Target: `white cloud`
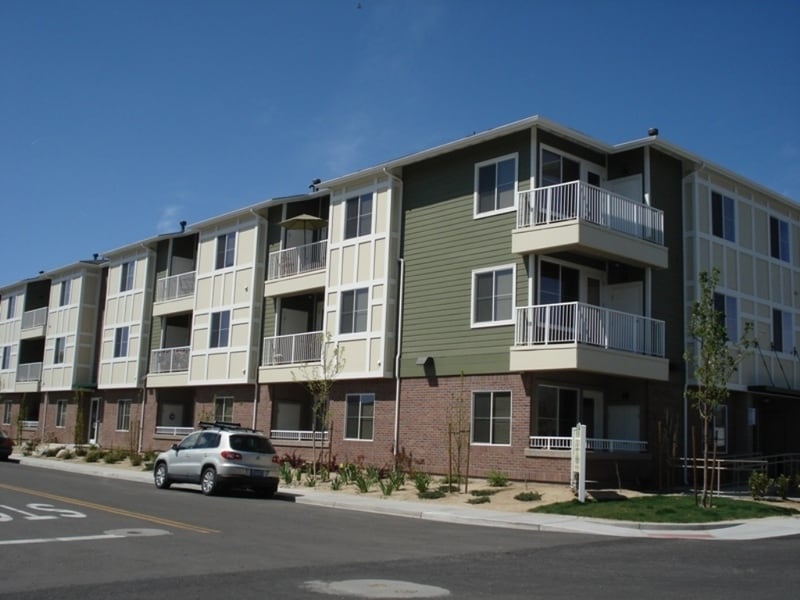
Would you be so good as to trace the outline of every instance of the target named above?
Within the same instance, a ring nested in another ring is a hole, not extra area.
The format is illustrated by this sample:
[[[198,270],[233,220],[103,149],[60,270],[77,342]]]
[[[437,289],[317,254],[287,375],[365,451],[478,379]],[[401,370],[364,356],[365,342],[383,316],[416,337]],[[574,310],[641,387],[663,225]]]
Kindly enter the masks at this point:
[[[183,207],[176,205],[165,205],[162,208],[156,227],[158,233],[165,233],[177,231],[179,229],[178,216]]]

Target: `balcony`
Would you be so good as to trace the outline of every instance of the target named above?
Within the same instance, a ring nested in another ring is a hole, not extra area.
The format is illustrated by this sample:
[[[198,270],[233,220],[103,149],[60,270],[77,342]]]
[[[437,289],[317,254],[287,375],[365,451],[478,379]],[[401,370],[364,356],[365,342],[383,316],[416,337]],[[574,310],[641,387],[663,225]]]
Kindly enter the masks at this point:
[[[45,326],[47,321],[48,307],[42,307],[34,310],[25,311],[22,316],[20,338],[25,339],[40,337],[45,336]]]
[[[32,363],[24,363],[19,365],[17,369],[16,381],[20,383],[29,382],[40,382],[43,362],[34,362]]]
[[[518,254],[542,252],[575,251],[637,265],[664,268],[668,266],[668,252],[664,244],[664,220],[662,211],[584,182],[575,181],[518,193],[517,227],[512,234],[512,251]]]
[[[160,374],[181,372],[185,372],[189,370],[189,365],[190,347],[178,347],[155,350],[151,352],[150,374]]]
[[[324,334],[321,330],[305,333],[279,336],[265,337],[263,344],[262,365],[259,371],[259,383],[270,383],[287,382],[296,380],[296,367],[303,364],[318,363],[322,357]]]
[[[600,438],[587,438],[586,442],[586,446],[589,451],[614,453],[619,452],[630,452],[639,453],[647,451],[647,442],[634,440],[619,440]],[[546,436],[530,436],[529,441],[529,448],[537,450],[545,450],[568,451],[572,449],[572,437]]]
[[[518,371],[577,370],[665,381],[668,376],[668,361],[665,357],[665,323],[661,321],[642,316],[576,302],[525,307],[516,309],[515,342],[510,354],[510,370]]]
[[[270,433],[270,439],[274,442],[284,442],[289,443],[296,442],[311,442],[316,441],[324,444],[328,442],[328,431],[318,431],[314,432],[309,430],[277,430],[273,429]]]
[[[273,252],[269,257],[267,280],[265,284],[265,296],[286,295],[312,289],[325,287],[325,270],[327,263],[327,240],[317,242]]]
[[[157,280],[156,285],[154,311],[154,315],[158,316],[172,312],[179,312],[192,310],[194,299],[196,276],[196,271],[188,272],[161,278]]]

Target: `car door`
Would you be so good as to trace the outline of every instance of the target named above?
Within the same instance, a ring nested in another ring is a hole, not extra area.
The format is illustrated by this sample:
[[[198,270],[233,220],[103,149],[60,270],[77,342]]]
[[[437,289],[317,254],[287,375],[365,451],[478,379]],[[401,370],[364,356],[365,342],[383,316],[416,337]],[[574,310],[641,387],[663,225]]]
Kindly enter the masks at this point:
[[[203,466],[209,462],[210,455],[216,453],[220,439],[220,433],[212,431],[203,431],[197,438],[195,444],[184,453],[183,461],[186,471],[186,475],[190,481],[199,482],[202,472]]]
[[[178,444],[171,449],[168,454],[168,470],[171,478],[177,480],[186,480],[191,478],[190,469],[192,456],[191,453],[197,442],[203,432],[194,432],[185,438]]]

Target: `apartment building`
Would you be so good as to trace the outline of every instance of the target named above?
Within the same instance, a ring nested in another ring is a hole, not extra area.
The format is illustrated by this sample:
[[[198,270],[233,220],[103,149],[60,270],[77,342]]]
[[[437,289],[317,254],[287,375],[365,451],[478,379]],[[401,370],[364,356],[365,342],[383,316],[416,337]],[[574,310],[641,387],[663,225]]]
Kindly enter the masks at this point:
[[[236,420],[268,432],[281,453],[311,456],[312,445],[333,459],[388,465],[401,455],[434,472],[446,472],[453,430],[460,430],[470,445],[470,472],[479,476],[495,468],[519,479],[568,481],[572,427],[579,421],[588,427],[590,479],[652,482],[671,456],[689,456],[696,418],[683,393],[695,383],[683,357],[690,344],[687,325],[699,273],[717,267],[723,275],[715,298],[733,340],[751,323],[756,344],[730,383],[731,399],[715,416],[715,439],[720,455],[800,452],[796,434],[800,369],[796,348],[800,246],[800,212],[793,201],[663,140],[654,129],[639,139],[613,146],[536,116],[327,181],[316,181],[310,194],[269,200],[106,253],[98,278],[103,299],[96,311],[96,386],[88,385],[88,438],[104,445],[165,448],[205,418]],[[45,285],[38,279],[0,288],[1,378],[43,358],[58,336],[38,342],[21,328],[22,313],[52,305],[59,283],[54,274]],[[315,422],[312,397],[306,384],[332,356],[338,356],[328,426]],[[19,374],[12,385],[1,383],[5,413],[21,409]],[[38,377],[43,390],[58,369]]]

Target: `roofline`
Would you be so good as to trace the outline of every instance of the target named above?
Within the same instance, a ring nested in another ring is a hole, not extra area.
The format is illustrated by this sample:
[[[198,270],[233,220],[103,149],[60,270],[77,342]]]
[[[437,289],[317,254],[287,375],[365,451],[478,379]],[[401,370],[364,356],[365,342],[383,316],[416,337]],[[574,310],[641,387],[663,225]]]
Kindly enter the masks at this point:
[[[45,271],[40,271],[37,275],[9,284],[0,286],[0,294],[6,291],[24,287],[27,283],[39,280],[52,279],[56,278],[60,274],[78,271],[84,269],[99,269],[108,261],[104,258],[99,258],[96,260],[83,260]]]

